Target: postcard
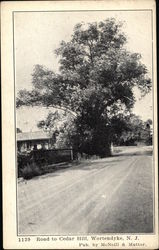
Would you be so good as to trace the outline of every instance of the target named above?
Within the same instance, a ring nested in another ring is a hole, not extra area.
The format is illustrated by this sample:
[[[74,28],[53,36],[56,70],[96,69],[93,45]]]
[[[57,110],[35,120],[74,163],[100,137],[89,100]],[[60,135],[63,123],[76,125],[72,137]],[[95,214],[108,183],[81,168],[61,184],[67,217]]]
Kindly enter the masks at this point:
[[[1,2],[2,14],[2,133],[3,181],[3,231],[4,249],[158,249],[158,199],[157,118],[156,33],[156,11],[155,0],[139,1],[110,0],[110,1],[7,1]]]

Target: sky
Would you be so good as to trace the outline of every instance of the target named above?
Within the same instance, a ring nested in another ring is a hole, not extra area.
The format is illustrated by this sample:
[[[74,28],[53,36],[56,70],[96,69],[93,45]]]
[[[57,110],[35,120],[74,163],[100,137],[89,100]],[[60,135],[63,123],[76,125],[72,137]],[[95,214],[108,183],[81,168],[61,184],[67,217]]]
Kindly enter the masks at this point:
[[[151,11],[96,11],[90,12],[18,12],[14,14],[14,32],[15,66],[15,77],[16,93],[22,89],[31,89],[32,85],[32,77],[31,75],[33,71],[34,65],[38,64],[43,65],[56,72],[58,71],[59,64],[58,60],[53,51],[58,48],[62,40],[69,41],[73,33],[73,29],[76,24],[82,21],[86,23],[91,22],[102,21],[110,17],[115,17],[116,19],[124,22],[123,31],[128,37],[127,49],[132,52],[136,52],[142,54],[142,62],[146,65],[150,77],[152,77],[152,41],[151,18]],[[45,118],[49,110],[40,108],[28,108],[24,107],[17,110],[17,127],[21,128],[24,131],[37,130],[36,124],[40,120]],[[151,118],[152,120],[152,93],[148,94],[145,98],[141,99],[139,91],[135,91],[136,101],[133,112],[138,115],[144,120]]]

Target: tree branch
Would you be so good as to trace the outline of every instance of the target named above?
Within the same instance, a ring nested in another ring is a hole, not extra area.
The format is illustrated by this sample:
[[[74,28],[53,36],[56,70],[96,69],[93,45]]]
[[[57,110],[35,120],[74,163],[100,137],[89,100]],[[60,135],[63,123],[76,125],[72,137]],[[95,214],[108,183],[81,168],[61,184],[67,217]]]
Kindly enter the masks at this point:
[[[21,107],[22,106],[26,106],[39,107],[39,106],[47,108],[51,107],[52,108],[59,109],[60,110],[69,112],[70,114],[76,118],[77,116],[77,114],[73,111],[68,108],[63,106],[64,107],[62,107],[58,105],[52,105],[51,103],[51,105],[37,104],[32,105],[34,104],[30,105],[32,104],[28,105],[23,105],[15,107],[17,108],[17,109]]]

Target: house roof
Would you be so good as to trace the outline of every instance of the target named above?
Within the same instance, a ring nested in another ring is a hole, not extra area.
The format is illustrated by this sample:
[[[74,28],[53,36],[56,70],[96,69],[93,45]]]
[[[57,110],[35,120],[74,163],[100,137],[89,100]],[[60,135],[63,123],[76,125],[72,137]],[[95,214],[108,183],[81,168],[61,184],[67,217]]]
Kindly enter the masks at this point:
[[[41,131],[37,131],[35,132],[27,132],[17,133],[17,141],[25,141],[40,140],[47,140],[51,138],[51,135],[47,132]]]

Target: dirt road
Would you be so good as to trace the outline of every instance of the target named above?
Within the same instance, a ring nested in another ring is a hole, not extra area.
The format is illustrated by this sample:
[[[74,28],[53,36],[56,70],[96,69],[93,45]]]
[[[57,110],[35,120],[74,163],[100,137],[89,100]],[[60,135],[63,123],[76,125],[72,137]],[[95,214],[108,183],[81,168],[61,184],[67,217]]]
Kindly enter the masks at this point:
[[[120,152],[113,157],[85,162],[78,165],[66,169],[62,169],[52,173],[35,178],[26,182],[22,182],[18,184],[18,210],[19,234],[26,234],[31,235],[42,234],[59,235],[63,234],[112,233],[144,233],[153,231],[153,193],[152,156],[147,152],[147,148],[137,149],[124,152]]]

